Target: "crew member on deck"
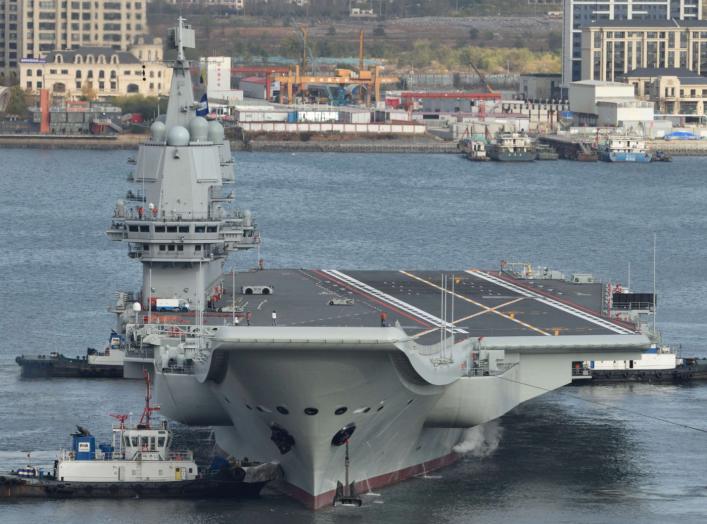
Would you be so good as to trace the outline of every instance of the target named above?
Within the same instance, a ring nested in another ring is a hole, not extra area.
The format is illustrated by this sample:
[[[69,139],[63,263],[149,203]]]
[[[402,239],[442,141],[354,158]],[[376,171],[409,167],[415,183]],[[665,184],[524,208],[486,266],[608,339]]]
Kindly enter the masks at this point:
[[[273,326],[277,326],[277,314],[275,310],[273,310],[272,313],[272,324]]]
[[[381,311],[380,315],[381,327],[386,327],[387,323],[386,324],[387,316],[386,312],[382,311]]]

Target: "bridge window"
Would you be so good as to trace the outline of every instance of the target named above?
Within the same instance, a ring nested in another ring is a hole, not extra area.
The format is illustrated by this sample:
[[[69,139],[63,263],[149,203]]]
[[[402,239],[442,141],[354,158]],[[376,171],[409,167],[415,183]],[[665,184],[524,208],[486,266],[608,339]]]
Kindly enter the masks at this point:
[[[149,232],[149,226],[147,225],[142,225],[139,227],[140,231],[141,232]]]
[[[176,233],[177,231],[177,226],[167,226],[167,232],[172,233]]]
[[[204,233],[205,231],[205,226],[195,226],[195,233]]]
[[[169,245],[168,247],[168,251],[175,251],[175,246],[173,245]]]
[[[207,232],[212,233],[216,233],[218,230],[217,226],[208,226],[207,228]]]
[[[138,232],[139,230],[138,226],[136,225],[130,225],[129,227],[129,231],[132,232]]]
[[[178,229],[179,232],[182,233],[189,233],[190,228],[188,227],[190,226],[179,226]]]
[[[155,233],[164,233],[165,231],[165,226],[155,226]]]

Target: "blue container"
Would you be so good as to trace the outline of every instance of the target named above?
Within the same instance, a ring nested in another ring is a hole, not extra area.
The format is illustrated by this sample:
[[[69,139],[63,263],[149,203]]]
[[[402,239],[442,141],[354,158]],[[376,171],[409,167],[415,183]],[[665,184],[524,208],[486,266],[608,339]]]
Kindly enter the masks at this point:
[[[96,448],[95,443],[95,437],[91,435],[86,436],[78,434],[73,434],[72,447],[76,460],[94,460]]]
[[[298,115],[296,111],[294,111],[288,113],[287,120],[288,123],[297,123],[298,119]]]
[[[114,447],[111,444],[107,443],[103,443],[99,444],[99,446],[100,451],[104,454],[104,459],[106,460],[110,460],[112,459],[112,455],[114,451]]]

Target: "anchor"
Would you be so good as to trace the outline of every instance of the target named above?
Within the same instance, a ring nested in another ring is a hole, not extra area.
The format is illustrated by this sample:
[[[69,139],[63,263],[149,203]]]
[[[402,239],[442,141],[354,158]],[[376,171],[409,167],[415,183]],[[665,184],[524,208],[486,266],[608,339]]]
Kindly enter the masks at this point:
[[[337,481],[337,486],[333,502],[333,506],[361,507],[362,503],[362,499],[357,496],[355,488],[355,481],[349,482],[350,457],[349,452],[349,441],[351,436],[355,430],[355,424],[349,424],[337,432],[332,439],[332,446],[345,446],[345,478],[344,483]]]

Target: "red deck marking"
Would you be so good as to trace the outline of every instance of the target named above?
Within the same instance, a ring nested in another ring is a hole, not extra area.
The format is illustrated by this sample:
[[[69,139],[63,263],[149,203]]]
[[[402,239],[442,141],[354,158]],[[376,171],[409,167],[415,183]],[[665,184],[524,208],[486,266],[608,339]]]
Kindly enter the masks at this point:
[[[317,270],[310,270],[318,275],[323,280],[333,280],[343,287],[347,288],[353,292],[366,298],[371,301],[383,306],[411,320],[416,322],[424,327],[429,328],[435,327],[426,322],[405,312],[390,304],[376,298],[371,295],[351,286],[344,282],[330,275]]]

